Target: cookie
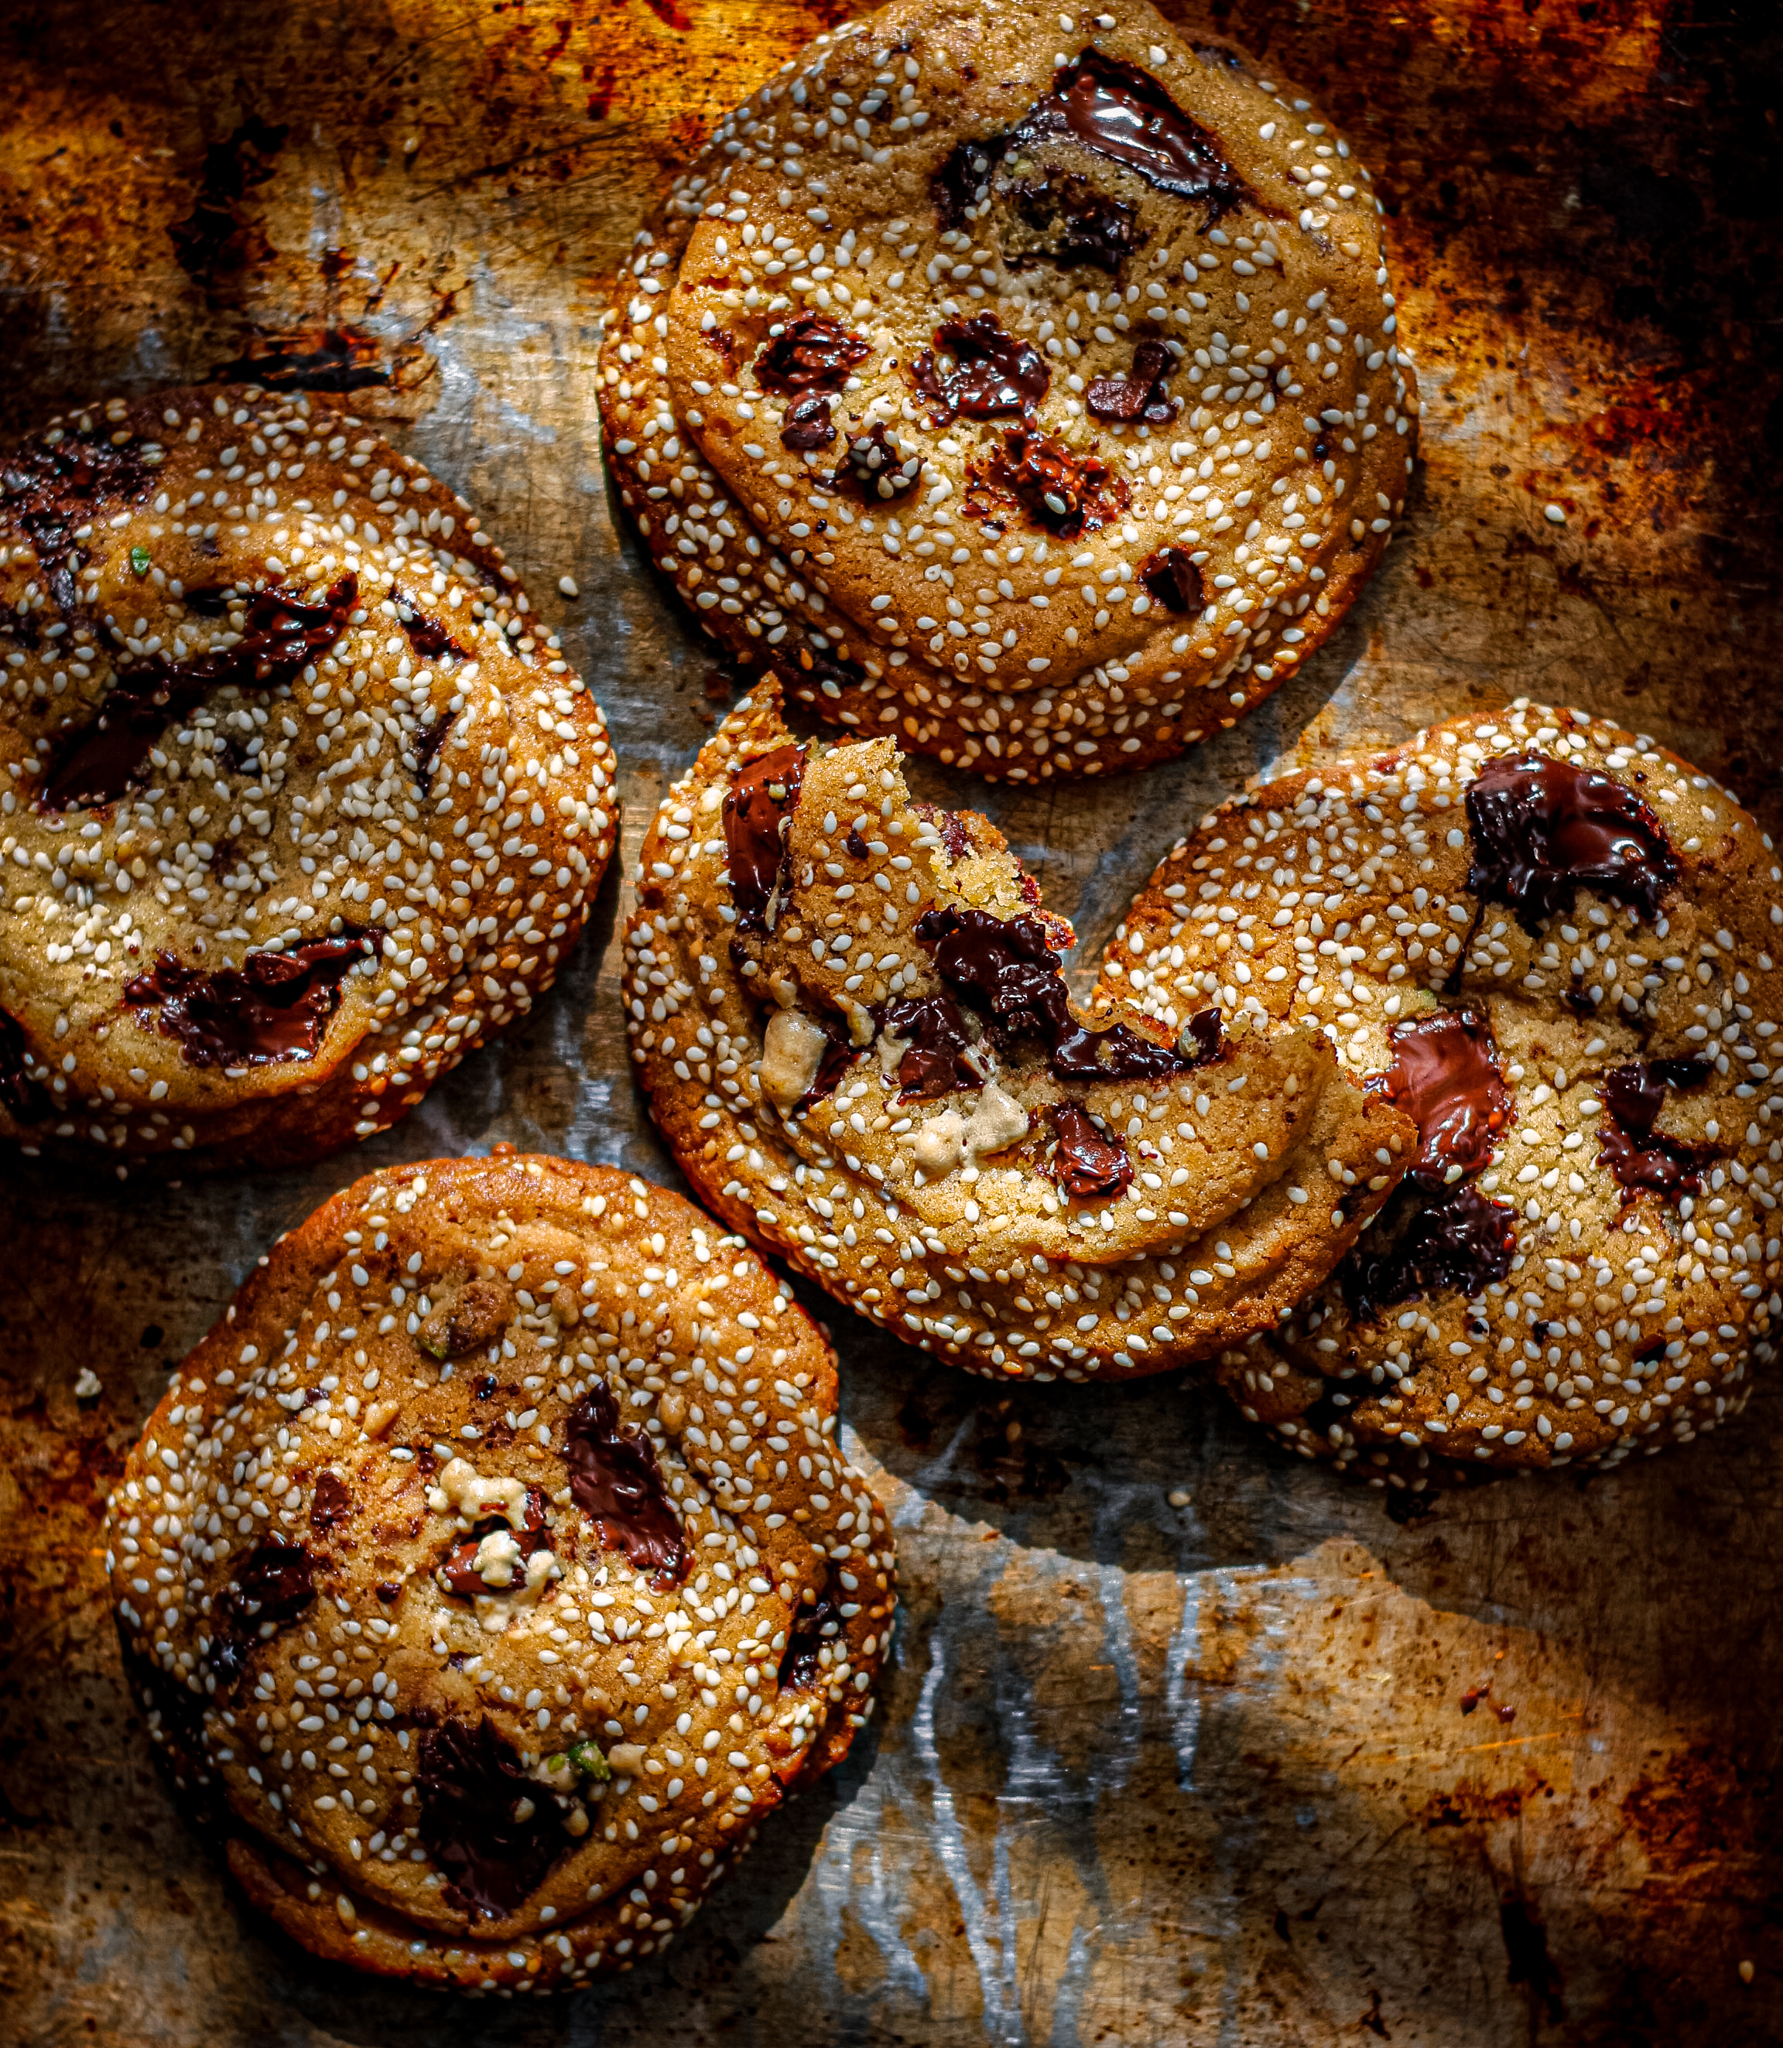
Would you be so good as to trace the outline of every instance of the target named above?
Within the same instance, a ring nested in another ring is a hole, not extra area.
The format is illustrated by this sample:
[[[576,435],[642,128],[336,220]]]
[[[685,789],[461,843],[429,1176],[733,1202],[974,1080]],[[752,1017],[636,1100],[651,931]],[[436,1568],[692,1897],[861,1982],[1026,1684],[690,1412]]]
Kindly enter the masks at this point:
[[[583,927],[616,838],[615,765],[600,712],[466,503],[329,401],[241,388],[165,392],[63,415],[0,462],[0,1133],[33,1153],[60,1143],[210,1166],[297,1163],[388,1126],[467,1051],[531,1007]]]
[[[1271,1325],[1327,1273],[1402,1173],[1416,1129],[1408,1116],[1341,1079],[1331,1047],[1312,1029],[1265,1038],[1207,1003],[1166,1034],[1121,1009],[1092,1028],[1069,998],[1058,955],[1073,939],[988,820],[912,801],[892,741],[794,741],[771,683],[740,704],[665,799],[641,850],[623,983],[637,1073],[676,1159],[707,1205],[845,1303],[940,1357],[996,1378],[1075,1379],[1166,1370]]]
[[[255,1906],[311,1952],[370,1971],[458,1989],[548,1989],[628,1967],[666,1946],[776,1805],[839,1761],[870,1712],[895,1608],[893,1540],[871,1488],[837,1448],[834,1356],[814,1325],[754,1254],[681,1199],[614,1171],[503,1150],[492,1158],[409,1165],[357,1181],[276,1245],[170,1384],[107,1509],[107,1563],[128,1669],[178,1781],[220,1816],[232,1869]]]
[[[1267,1032],[1323,1031],[1351,1079],[1409,1112],[1420,1130],[1416,1157],[1398,1191],[1327,1285],[1271,1339],[1225,1349],[1217,1373],[1244,1411],[1297,1449],[1394,1485],[1448,1483],[1509,1468],[1604,1465],[1692,1438],[1745,1406],[1755,1369],[1774,1356],[1780,1270],[1777,1204],[1783,1125],[1775,1046],[1783,1009],[1783,874],[1770,839],[1726,791],[1651,741],[1582,714],[1523,702],[1449,722],[1386,754],[1271,782],[1212,815],[1161,866],[1107,950],[1097,998],[1140,1007],[1166,1028],[1213,1000],[1244,1007]]]
[[[639,241],[603,346],[601,392],[610,461],[654,558],[729,651],[765,663],[826,718],[1015,781],[1146,765],[1231,722],[1319,645],[1368,578],[1402,506],[1415,445],[1416,382],[1401,348],[1368,175],[1308,101],[1225,45],[1184,43],[1145,5],[1042,25],[1009,10],[916,0],[825,35],[723,125]]]

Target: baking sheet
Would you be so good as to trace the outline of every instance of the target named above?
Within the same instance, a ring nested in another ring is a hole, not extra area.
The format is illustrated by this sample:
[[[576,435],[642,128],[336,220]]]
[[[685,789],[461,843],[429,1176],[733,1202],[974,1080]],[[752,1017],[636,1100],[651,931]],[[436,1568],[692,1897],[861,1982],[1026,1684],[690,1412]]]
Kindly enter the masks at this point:
[[[1492,1487],[1400,1527],[1369,1496],[1264,1448],[1186,1381],[1103,1389],[983,1387],[837,1318],[850,1448],[881,1471],[900,1526],[904,1612],[880,1721],[841,1772],[786,1811],[662,1965],[566,2001],[464,2004],[325,1971],[248,1922],[211,1851],[176,1815],[121,1685],[97,1552],[98,1504],[168,1373],[269,1239],[361,1170],[506,1139],[675,1179],[629,1087],[617,999],[618,877],[560,987],[504,1046],[474,1057],[388,1138],[300,1175],[166,1187],[0,1166],[0,2041],[10,2044],[502,2044],[1059,2043],[1755,2043],[1783,2035],[1783,1844],[1779,1840],[1779,1399],[1764,1387],[1736,1429],[1605,1480]],[[1262,769],[1525,693],[1578,703],[1653,731],[1783,824],[1783,705],[1774,682],[1780,523],[1764,490],[1783,444],[1778,14],[1764,3],[1245,1],[1201,16],[1310,88],[1359,144],[1387,199],[1405,334],[1421,366],[1426,454],[1403,534],[1336,642],[1238,731],[1140,780],[1021,793],[916,768],[924,792],[988,809],[1078,927],[1087,964],[1182,821]],[[477,502],[600,695],[623,763],[627,859],[661,791],[709,731],[711,661],[616,522],[600,470],[592,378],[600,312],[633,224],[714,119],[840,9],[780,0],[385,0],[172,6],[41,0],[0,20],[0,423],[20,429],[55,404],[274,356],[331,363],[356,405]]]

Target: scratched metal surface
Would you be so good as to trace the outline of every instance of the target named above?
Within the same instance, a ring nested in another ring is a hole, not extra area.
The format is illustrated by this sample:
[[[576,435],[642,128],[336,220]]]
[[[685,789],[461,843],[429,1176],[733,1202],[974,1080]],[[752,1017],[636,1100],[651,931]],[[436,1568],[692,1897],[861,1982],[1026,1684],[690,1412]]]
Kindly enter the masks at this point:
[[[323,1972],[246,1921],[212,1854],[175,1815],[123,1695],[95,1550],[98,1502],[166,1374],[267,1240],[353,1172],[505,1138],[673,1178],[629,1087],[616,1003],[617,881],[560,989],[507,1045],[473,1059],[387,1140],[303,1175],[162,1189],[4,1167],[0,1315],[0,2040],[10,2043],[526,2044],[1031,2043],[1766,2043],[1782,2034],[1778,1394],[1766,1388],[1738,1431],[1604,1481],[1490,1489],[1399,1528],[1368,1498],[1260,1448],[1189,1384],[1026,1392],[1009,1399],[844,1327],[847,1425],[897,1506],[906,1608],[881,1723],[841,1773],[786,1813],[665,1964],[566,2003],[460,2006]],[[1582,702],[1654,730],[1783,822],[1783,714],[1772,680],[1780,524],[1761,487],[1783,450],[1778,15],[1768,0],[1663,8],[1625,0],[1241,0],[1213,17],[1315,90],[1360,140],[1390,202],[1406,332],[1423,367],[1427,460],[1408,527],[1360,610],[1300,680],[1219,745],[1135,783],[996,796],[989,805],[1093,950],[1182,819],[1268,763],[1527,691]],[[659,792],[708,730],[707,661],[615,525],[599,462],[591,381],[599,311],[630,226],[711,120],[833,13],[795,0],[372,0],[178,8],[145,0],[42,0],[0,22],[0,424],[18,427],[55,401],[319,350],[377,377],[354,400],[481,505],[596,684],[624,763],[628,858]]]

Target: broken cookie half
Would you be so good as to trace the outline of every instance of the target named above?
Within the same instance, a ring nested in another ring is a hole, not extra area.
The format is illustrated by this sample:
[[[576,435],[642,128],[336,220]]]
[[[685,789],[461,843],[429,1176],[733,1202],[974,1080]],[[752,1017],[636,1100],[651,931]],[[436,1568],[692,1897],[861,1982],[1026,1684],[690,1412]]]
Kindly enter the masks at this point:
[[[1265,1037],[1210,1005],[1168,1038],[1136,1009],[1120,1005],[1092,1020],[1069,997],[1059,959],[1074,937],[986,818],[913,800],[891,739],[831,745],[788,732],[777,687],[767,683],[737,707],[663,803],[642,850],[624,970],[634,1062],[657,1121],[699,1195],[730,1223],[779,1250],[826,1291],[926,1350],[987,1375],[1044,1379],[1166,1370],[1272,1325],[1331,1270],[1413,1159],[1417,1127],[1397,1108],[1341,1078],[1332,1049],[1316,1031]]]

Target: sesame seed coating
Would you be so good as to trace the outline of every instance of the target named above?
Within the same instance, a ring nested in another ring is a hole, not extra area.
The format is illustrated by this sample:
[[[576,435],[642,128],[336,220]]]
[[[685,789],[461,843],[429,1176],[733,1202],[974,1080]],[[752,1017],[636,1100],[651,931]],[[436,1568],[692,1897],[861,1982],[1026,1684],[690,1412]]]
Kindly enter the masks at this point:
[[[872,1489],[837,1450],[834,1357],[812,1323],[753,1253],[679,1198],[615,1171],[500,1150],[493,1158],[410,1165],[354,1183],[278,1244],[169,1385],[107,1507],[107,1566],[128,1666],[175,1779],[228,1829],[230,1863],[255,1904],[311,1951],[378,1973],[468,1990],[555,1988],[628,1967],[666,1946],[774,1805],[838,1761],[868,1716],[895,1609],[893,1542]]]
[[[182,1166],[295,1163],[389,1126],[468,1050],[530,1008],[580,933],[616,839],[615,763],[599,710],[468,505],[336,404],[310,396],[216,387],[113,400],[57,418],[10,453],[0,474],[0,1130],[30,1153],[60,1146],[179,1156]]]
[[[1214,813],[1162,863],[1106,951],[1097,997],[1135,1003],[1162,1022],[1216,997],[1244,1004],[1269,1030],[1319,1028],[1353,1078],[1389,1093],[1413,1085],[1414,1039],[1464,1019],[1475,1043],[1435,1107],[1475,1121],[1444,1167],[1441,1136],[1426,1134],[1431,1170],[1407,1184],[1328,1285],[1270,1340],[1224,1351],[1217,1373],[1244,1411],[1297,1449],[1398,1487],[1453,1483],[1501,1468],[1607,1465],[1693,1437],[1745,1405],[1754,1367],[1773,1356],[1780,1272],[1776,1182],[1783,1146],[1773,1048],[1783,1013],[1783,874],[1768,836],[1724,789],[1651,741],[1590,717],[1520,701],[1506,711],[1445,722],[1390,753],[1270,783]],[[1606,835],[1540,803],[1558,787],[1581,790],[1615,828]],[[1492,792],[1520,783],[1531,804],[1508,836],[1494,833]]]

